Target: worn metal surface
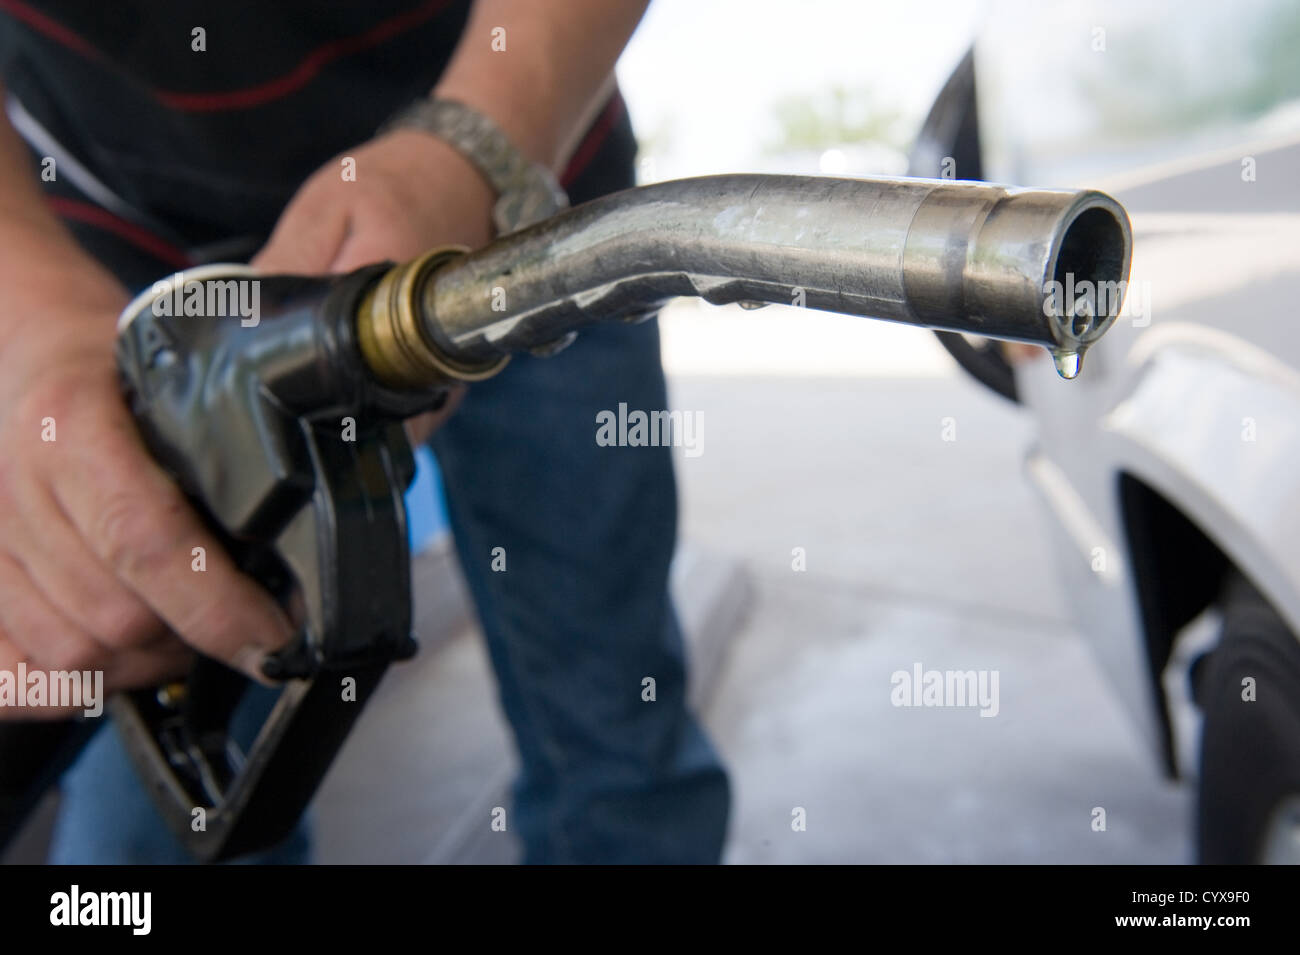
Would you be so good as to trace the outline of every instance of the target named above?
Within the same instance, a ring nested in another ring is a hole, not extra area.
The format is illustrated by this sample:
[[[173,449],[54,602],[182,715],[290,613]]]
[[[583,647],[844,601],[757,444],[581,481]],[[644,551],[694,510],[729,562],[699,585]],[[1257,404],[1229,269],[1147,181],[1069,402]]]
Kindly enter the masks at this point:
[[[642,317],[673,296],[697,296],[713,303],[779,303],[1041,344],[1063,357],[1082,352],[1105,332],[1114,314],[1085,315],[1049,307],[1048,282],[1119,281],[1126,278],[1131,246],[1127,216],[1113,199],[1093,191],[1020,190],[980,183],[910,179],[845,179],[795,176],[725,175],[675,181],[630,190],[586,204],[444,265],[429,276],[419,306],[428,340],[457,362],[478,366],[512,352],[549,347],[599,319]]]

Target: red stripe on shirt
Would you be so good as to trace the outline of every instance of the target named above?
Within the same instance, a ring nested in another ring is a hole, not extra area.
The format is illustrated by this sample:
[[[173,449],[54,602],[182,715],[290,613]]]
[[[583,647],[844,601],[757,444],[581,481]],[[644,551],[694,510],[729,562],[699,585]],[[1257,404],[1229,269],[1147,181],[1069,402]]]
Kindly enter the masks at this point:
[[[562,174],[560,181],[562,186],[567,189],[582,173],[595,157],[621,115],[625,105],[620,93],[616,92],[573,154]]]
[[[274,79],[242,89],[223,92],[191,93],[150,88],[151,95],[166,107],[189,112],[215,112],[253,108],[284,97],[305,87],[331,62],[375,47],[432,19],[449,4],[451,0],[428,0],[420,6],[387,19],[361,34],[328,42],[309,53],[290,71]],[[107,61],[102,52],[77,34],[19,0],[0,0],[0,9],[42,34],[84,57],[99,62]]]
[[[0,9],[26,25],[87,58],[98,61],[104,59],[100,51],[78,35],[43,13],[17,0],[0,0]]]
[[[160,261],[177,268],[185,268],[195,264],[187,253],[146,230],[95,205],[70,198],[51,196],[46,198],[52,211],[61,218],[74,220],[112,233],[153,256]]]

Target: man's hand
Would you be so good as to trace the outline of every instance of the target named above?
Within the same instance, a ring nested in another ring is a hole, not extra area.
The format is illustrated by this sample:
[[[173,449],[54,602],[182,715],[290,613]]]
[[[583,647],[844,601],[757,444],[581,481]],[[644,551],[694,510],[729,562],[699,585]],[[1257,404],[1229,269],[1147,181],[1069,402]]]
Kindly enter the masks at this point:
[[[490,220],[494,194],[476,170],[456,150],[430,135],[414,130],[395,130],[322,167],[303,185],[283,213],[266,247],[252,261],[253,266],[266,273],[320,274],[345,271],[384,260],[400,261],[413,258],[438,246],[457,245],[476,248],[486,243],[493,233]],[[465,391],[457,387],[441,410],[407,420],[407,431],[413,445],[422,444],[454,411]]]
[[[299,191],[282,216],[267,246],[251,263],[262,271],[312,274],[347,271],[376,261],[410,259],[440,245],[482,246],[492,236],[491,213],[496,196],[476,169],[455,149],[421,130],[397,129],[324,166]],[[461,102],[489,116],[526,157],[558,174],[614,88],[613,65],[646,8],[648,0],[557,0],[543,5],[532,0],[475,0],[463,34],[433,93]],[[451,411],[464,392],[457,390],[442,411],[407,422],[413,443],[421,443]],[[496,38],[503,29],[514,39],[508,53],[497,49]],[[343,179],[344,160],[354,160],[355,182]]]
[[[0,347],[0,562],[0,670],[14,671],[21,660],[32,670],[103,670],[106,691],[153,684],[184,672],[190,646],[255,676],[264,654],[286,643],[291,633],[287,619],[264,590],[238,571],[170,478],[149,458],[120,395],[112,352],[116,305],[71,308],[52,302]],[[57,717],[60,711],[0,707],[0,717]],[[203,547],[205,570],[194,570],[196,548]]]
[[[170,479],[148,456],[120,393],[114,360],[115,320],[129,296],[101,265],[88,256],[50,212],[32,176],[27,151],[8,123],[0,118],[0,275],[0,670],[15,673],[21,661],[31,670],[103,670],[105,691],[148,685],[183,673],[192,647],[256,676],[264,654],[285,644],[292,634],[287,619],[263,589],[239,572]],[[0,718],[61,717],[59,710],[0,706]],[[196,570],[196,547],[204,548],[205,570]]]
[[[251,261],[260,271],[308,274],[343,272],[378,261],[411,259],[439,245],[459,245],[476,248],[486,243],[493,233],[490,219],[494,196],[488,184],[456,150],[431,135],[415,130],[395,130],[325,165],[305,183],[285,209],[266,247]]]

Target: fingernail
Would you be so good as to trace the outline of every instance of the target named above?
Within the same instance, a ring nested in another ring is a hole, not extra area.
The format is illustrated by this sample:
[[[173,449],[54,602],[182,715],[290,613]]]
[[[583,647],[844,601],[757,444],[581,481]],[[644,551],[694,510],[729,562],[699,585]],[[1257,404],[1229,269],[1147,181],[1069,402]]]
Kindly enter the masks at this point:
[[[265,683],[276,678],[267,675],[265,671],[267,665],[267,661],[273,659],[266,651],[259,647],[252,645],[243,648],[236,653],[232,662],[235,668],[257,681]]]

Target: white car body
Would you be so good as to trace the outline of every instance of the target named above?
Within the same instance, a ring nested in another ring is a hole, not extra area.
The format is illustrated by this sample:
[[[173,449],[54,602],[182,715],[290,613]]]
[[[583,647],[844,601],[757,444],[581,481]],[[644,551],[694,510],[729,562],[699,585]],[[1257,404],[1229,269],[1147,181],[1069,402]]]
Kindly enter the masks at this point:
[[[1025,470],[1044,501],[1072,615],[1152,745],[1173,765],[1170,707],[1160,680],[1175,634],[1162,631],[1160,594],[1153,592],[1151,554],[1169,544],[1145,539],[1123,486],[1149,501],[1160,499],[1266,596],[1294,633],[1300,634],[1300,319],[1300,100],[1291,98],[1197,118],[1195,99],[1249,65],[1274,20],[1294,31],[1300,19],[1286,3],[1252,0],[1226,8],[1181,4],[1000,5],[976,45],[975,70],[985,180],[1104,189],[1130,211],[1135,241],[1126,306],[1115,325],[1087,356],[1079,379],[1063,384],[1047,359],[1016,365],[1018,396],[1039,422],[1039,437]],[[1193,582],[1205,554],[1194,547],[1159,554],[1158,576]],[[1159,81],[1158,96],[1132,81],[1126,56]],[[1194,105],[1182,116],[1175,102],[1185,94]],[[1295,88],[1280,72],[1282,94]]]

